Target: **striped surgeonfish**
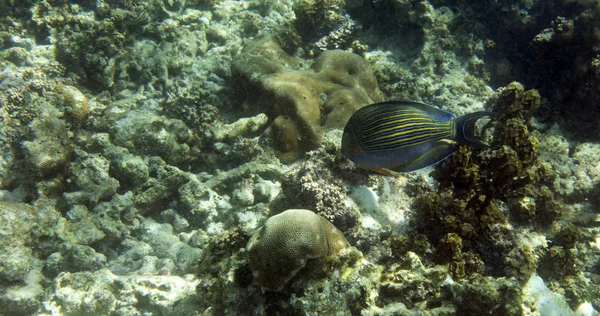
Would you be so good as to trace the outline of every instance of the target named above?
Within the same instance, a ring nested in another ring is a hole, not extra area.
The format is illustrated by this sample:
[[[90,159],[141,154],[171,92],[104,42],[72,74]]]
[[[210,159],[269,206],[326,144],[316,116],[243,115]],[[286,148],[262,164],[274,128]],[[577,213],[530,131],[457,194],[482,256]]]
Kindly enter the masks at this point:
[[[360,167],[384,174],[389,174],[388,170],[400,172],[407,172],[417,170],[438,163],[453,154],[457,149],[457,145],[467,145],[477,148],[485,148],[489,146],[482,143],[475,136],[475,125],[478,119],[488,116],[493,116],[492,112],[477,112],[456,118],[453,114],[420,102],[410,101],[391,101],[373,104],[363,107],[353,114],[345,127],[342,140],[342,153]]]

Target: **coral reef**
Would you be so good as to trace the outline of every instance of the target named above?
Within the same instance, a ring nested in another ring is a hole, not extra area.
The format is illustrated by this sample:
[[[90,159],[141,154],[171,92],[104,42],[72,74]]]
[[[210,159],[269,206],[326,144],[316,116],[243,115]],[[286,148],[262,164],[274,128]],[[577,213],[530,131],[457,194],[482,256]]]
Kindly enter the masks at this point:
[[[3,293],[0,297],[0,307],[7,313],[35,313],[41,306],[40,301],[44,293],[41,273],[44,263],[41,259],[56,243],[54,233],[51,228],[55,226],[60,220],[60,214],[55,211],[51,201],[39,199],[37,205],[33,206],[24,203],[6,202],[0,202],[1,247],[0,254],[0,280]]]
[[[294,24],[295,28],[298,32],[304,43],[303,47],[308,43],[312,43],[309,47],[309,54],[321,53],[329,49],[338,49],[350,47],[350,41],[360,27],[344,10],[345,5],[345,1],[339,0],[332,1],[316,0],[300,0],[295,2],[293,7],[296,17]],[[352,43],[354,47],[357,44]]]
[[[295,2],[293,7],[296,18],[295,23],[301,36],[317,38],[334,29],[344,18],[343,11],[345,4],[343,0],[326,1],[324,0],[300,0]]]
[[[437,105],[457,115],[465,115],[467,107],[472,111],[483,109],[485,100],[493,95],[493,91],[488,85],[489,78],[485,70],[483,60],[485,52],[483,41],[473,35],[472,24],[465,23],[459,13],[447,7],[433,5],[434,1],[383,0],[366,3],[348,5],[348,11],[354,19],[364,26],[364,30],[355,36],[364,45],[380,47],[378,49],[365,52],[365,57],[372,65],[380,86],[387,100],[418,100]]]
[[[126,148],[135,153],[140,154],[156,156],[161,156],[168,164],[179,166],[184,165],[189,162],[196,153],[193,147],[194,135],[190,129],[181,120],[173,119],[165,119],[164,117],[136,111],[130,111],[122,118],[116,121],[112,127],[111,134],[113,135],[115,144]]]
[[[319,147],[323,129],[342,127],[353,113],[362,106],[381,100],[376,81],[368,64],[359,56],[346,52],[335,50],[324,52],[313,62],[310,70],[301,69],[301,65],[307,62],[286,54],[272,38],[267,37],[250,42],[232,62],[232,71],[243,98],[248,98],[251,106],[269,115],[270,125],[265,133],[271,138],[278,157],[285,162],[293,162],[305,152]]]
[[[64,273],[57,277],[51,287],[51,293],[47,300],[47,312],[70,315],[86,313],[103,314],[135,314],[143,310],[159,310],[171,315],[180,314],[192,315],[197,311],[193,298],[194,289],[199,281],[190,274],[184,277],[176,276],[118,276],[105,269],[94,272]],[[141,304],[142,308],[136,307],[136,304]]]
[[[507,273],[522,279],[528,278],[533,271],[527,270],[510,271],[516,268],[529,267],[534,270],[535,264],[528,263],[531,259],[521,258],[522,262],[518,265],[508,265],[506,260],[499,259],[508,257],[518,237],[510,227],[511,215],[520,221],[549,224],[562,212],[563,206],[556,202],[550,188],[554,174],[537,159],[538,139],[529,133],[527,124],[540,99],[536,91],[524,91],[521,85],[514,83],[500,90],[493,104],[499,116],[494,128],[494,149],[475,153],[462,148],[434,175],[440,183],[439,190],[420,197],[417,206],[422,215],[415,218],[423,232],[439,251],[440,260],[448,260],[453,266],[455,277],[462,278],[473,273],[484,273],[488,275],[501,275]]]
[[[359,221],[360,215],[357,208],[349,204],[344,183],[340,178],[341,172],[336,166],[338,160],[332,155],[322,150],[319,150],[308,153],[308,159],[286,174],[282,182],[282,190],[283,196],[280,202],[283,206],[304,207],[312,209],[318,214],[326,218],[343,231],[346,231],[356,226]],[[278,209],[277,200],[273,204],[273,208]]]
[[[449,263],[454,277],[458,279],[469,278],[479,275],[489,277],[510,276],[523,283],[537,270],[544,271],[545,276],[567,273],[575,276],[578,272],[561,268],[572,265],[564,261],[574,260],[563,250],[574,247],[577,237],[564,228],[557,231],[552,227],[564,227],[569,221],[564,218],[573,212],[572,206],[566,204],[561,195],[555,192],[557,175],[548,162],[541,161],[538,153],[539,141],[531,124],[531,117],[540,102],[539,94],[534,90],[525,91],[520,84],[512,83],[498,91],[498,95],[491,101],[498,116],[493,124],[494,148],[478,153],[461,149],[438,170],[433,175],[441,183],[438,190],[418,198],[415,205],[419,214],[414,220],[418,229],[432,245],[419,248],[422,254],[424,250],[436,249],[429,255],[433,261]],[[522,225],[545,231],[559,245],[548,248],[545,243],[528,241],[511,225]],[[592,296],[585,287],[577,287],[579,303]],[[547,264],[561,272],[546,270]],[[568,241],[566,246],[561,246],[561,238]]]
[[[263,227],[256,231],[246,246],[248,253],[248,262],[256,279],[263,288],[270,291],[281,291],[289,280],[312,259],[323,259],[336,254],[342,249],[349,246],[342,233],[324,218],[308,210],[291,209],[271,217],[266,221]]]
[[[0,175],[0,313],[8,315],[93,314],[132,315],[152,314],[171,315],[322,315],[339,314],[398,315],[503,314],[539,314],[548,310],[593,315],[600,305],[600,163],[597,158],[599,61],[598,3],[588,0],[537,1],[407,0],[358,1],[354,0],[173,0],[26,1],[0,0]],[[459,115],[480,110],[494,111],[493,120],[479,124],[480,137],[493,146],[487,150],[460,148],[454,156],[432,168],[388,178],[358,170],[340,154],[341,129],[350,115],[363,105],[382,100],[409,99],[432,103]],[[331,249],[332,234],[340,249]]]
[[[464,16],[466,21],[475,21],[474,35],[487,39],[486,60],[485,68],[490,72],[491,83],[498,87],[515,80],[536,88],[548,101],[537,115],[545,121],[557,122],[571,135],[583,140],[597,140],[600,131],[597,123],[600,113],[597,105],[599,101],[597,91],[600,84],[598,53],[600,23],[597,18],[600,8],[596,2],[583,0],[579,1],[567,0],[548,3],[537,1],[518,1],[514,2],[498,1],[491,5],[469,0],[455,1],[440,0],[436,2],[442,5],[452,3]]]

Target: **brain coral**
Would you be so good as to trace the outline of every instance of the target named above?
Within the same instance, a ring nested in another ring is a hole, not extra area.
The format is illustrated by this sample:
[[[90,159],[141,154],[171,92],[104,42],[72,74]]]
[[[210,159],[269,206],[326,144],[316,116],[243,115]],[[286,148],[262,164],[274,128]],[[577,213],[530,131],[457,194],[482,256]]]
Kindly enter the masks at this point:
[[[298,271],[304,267],[309,259],[324,258],[337,253],[348,245],[347,241],[340,231],[324,218],[309,210],[291,209],[269,218],[265,223],[251,238],[247,245],[249,264],[254,276],[264,289],[271,291],[281,291],[285,285]]]
[[[291,162],[300,157],[302,153],[314,149],[319,146],[323,128],[342,128],[353,113],[362,106],[381,100],[381,94],[377,86],[377,82],[368,63],[358,55],[339,50],[324,51],[313,63],[310,69],[303,67],[308,62],[289,55],[271,38],[262,38],[247,45],[242,53],[235,58],[232,64],[232,72],[240,92],[250,105],[269,116],[270,125],[265,134],[272,139],[277,156],[284,162]]]

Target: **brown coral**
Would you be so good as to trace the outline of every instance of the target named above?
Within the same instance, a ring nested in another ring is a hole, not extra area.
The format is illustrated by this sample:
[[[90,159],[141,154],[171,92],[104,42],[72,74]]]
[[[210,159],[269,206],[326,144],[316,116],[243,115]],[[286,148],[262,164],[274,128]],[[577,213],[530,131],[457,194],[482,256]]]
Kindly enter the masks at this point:
[[[420,231],[432,242],[438,241],[435,245],[436,261],[450,263],[455,277],[462,278],[478,274],[493,275],[498,273],[509,274],[519,278],[527,278],[536,266],[527,254],[531,251],[520,245],[515,246],[517,237],[511,227],[516,223],[522,224],[535,223],[538,227],[550,225],[564,210],[564,205],[559,202],[551,189],[554,175],[538,160],[538,140],[531,131],[530,120],[540,101],[540,95],[534,90],[526,90],[517,82],[500,89],[492,104],[497,115],[494,120],[494,133],[493,149],[478,152],[460,148],[456,154],[445,162],[433,175],[441,183],[439,191],[421,195],[414,206],[420,214],[417,220]]]
[[[89,114],[90,110],[87,97],[79,90],[76,87],[68,85],[60,84],[53,89],[58,95],[65,110],[66,117],[70,123],[76,126],[79,126],[83,124],[87,118]]]
[[[375,78],[368,63],[358,55],[338,50],[324,52],[314,62],[310,70],[300,68],[306,62],[285,53],[272,38],[263,38],[248,45],[242,53],[233,62],[232,70],[236,79],[242,95],[247,98],[250,104],[259,111],[266,112],[272,122],[265,133],[272,139],[278,157],[285,162],[291,162],[299,158],[302,153],[319,146],[323,129],[343,127],[351,115],[360,107],[381,100],[381,95]]]
[[[308,210],[292,209],[269,218],[261,228],[253,235],[247,245],[248,255],[248,262],[256,278],[263,288],[272,291],[280,291],[285,285],[299,270],[303,268],[309,259],[324,258],[336,254],[348,245],[344,236],[336,227],[324,218]]]

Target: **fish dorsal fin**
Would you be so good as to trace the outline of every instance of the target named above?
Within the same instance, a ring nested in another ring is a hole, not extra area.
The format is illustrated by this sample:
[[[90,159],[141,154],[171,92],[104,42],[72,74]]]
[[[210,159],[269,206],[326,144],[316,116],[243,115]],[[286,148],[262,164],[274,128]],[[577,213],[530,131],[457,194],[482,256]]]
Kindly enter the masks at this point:
[[[430,114],[441,119],[446,119],[448,120],[456,118],[454,114],[443,110],[435,106],[424,103],[417,101],[408,101],[402,100],[404,101],[396,101],[382,102],[384,103],[388,103],[413,107],[422,111]]]

